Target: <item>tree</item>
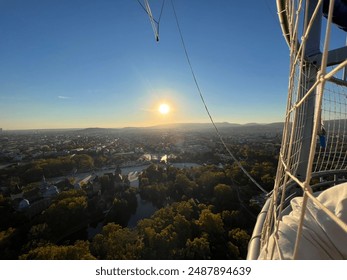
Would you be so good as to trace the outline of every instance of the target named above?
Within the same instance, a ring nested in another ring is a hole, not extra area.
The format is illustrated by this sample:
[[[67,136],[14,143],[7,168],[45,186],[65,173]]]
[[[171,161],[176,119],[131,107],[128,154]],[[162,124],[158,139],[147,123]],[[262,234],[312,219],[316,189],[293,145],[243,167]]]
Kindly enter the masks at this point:
[[[143,236],[144,248],[143,255],[145,259],[180,259],[184,258],[185,253],[184,253],[187,240],[192,238],[194,227],[194,220],[188,218],[193,218],[192,208],[189,204],[191,202],[181,202],[179,203],[175,203],[159,210],[149,219],[145,219],[139,222],[138,225],[139,234]]]
[[[140,183],[140,187],[144,187],[149,185],[149,179],[146,177],[141,176],[140,178],[139,176]]]
[[[36,165],[26,170],[22,176],[23,180],[28,183],[39,181],[42,177],[44,170],[43,172],[43,168],[38,165]]]
[[[197,205],[193,199],[190,199],[190,200],[177,203],[173,204],[175,207],[177,213],[183,216],[189,221],[195,220],[199,215],[198,210],[199,212]]]
[[[196,222],[200,230],[202,235],[207,237],[210,245],[211,254],[211,258],[216,259],[223,259],[229,257],[228,252],[227,245],[226,247],[227,242],[227,238],[222,219],[220,214],[218,213],[215,214],[211,212],[209,208],[202,210],[198,221]]]
[[[184,174],[179,173],[176,177],[175,182],[173,187],[174,193],[171,193],[178,199],[179,199],[184,195],[189,198],[193,197],[196,192],[197,187],[198,187],[196,183],[192,181]]]
[[[157,165],[153,164],[151,164],[146,170],[144,173],[144,177],[146,177],[148,178],[150,183],[159,182],[161,182],[162,178],[163,169]]]
[[[112,206],[105,218],[105,222],[108,223],[114,222],[123,226],[127,225],[131,215],[131,213],[129,210],[129,205],[127,200],[123,198],[115,198],[113,202]]]
[[[30,229],[27,235],[27,239],[30,241],[26,244],[25,248],[28,250],[34,249],[34,248],[49,244],[49,240],[51,236],[51,231],[47,223],[42,223],[34,225],[30,228]]]
[[[240,221],[243,217],[241,215],[240,211],[233,211],[225,210],[221,212],[221,216],[223,220],[224,225],[228,227],[228,228],[232,228],[239,227],[240,223]]]
[[[240,185],[246,185],[249,183],[249,179],[248,178],[242,171],[239,166],[235,163],[228,168],[227,172],[229,179],[235,181]],[[249,170],[250,166],[244,161],[241,161],[242,166],[247,170]]]
[[[31,250],[27,253],[20,256],[20,259],[27,260],[93,260],[96,258],[89,251],[89,241],[76,241],[75,245],[61,246],[51,244],[45,245]]]
[[[223,184],[219,184],[214,187],[214,191],[215,203],[216,207],[222,211],[227,209],[229,210],[233,209],[237,209],[239,206],[239,202],[238,202],[236,190],[234,189],[230,186]]]
[[[199,238],[197,237],[192,240],[187,240],[186,244],[185,257],[188,259],[193,259],[191,260],[200,259],[210,259],[211,257],[210,245],[207,237],[205,236]]]
[[[196,180],[199,186],[201,187],[200,192],[202,191],[203,193],[204,198],[210,199],[213,195],[214,188],[217,184],[226,182],[227,178],[224,172],[220,171],[215,171],[210,168],[203,172],[202,172],[201,176]]]
[[[137,234],[137,232],[128,228],[122,228],[119,224],[110,223],[104,226],[101,233],[96,235],[92,241],[91,248],[93,255],[99,259],[106,260],[133,260],[141,258],[141,253],[143,249],[143,243],[141,239]]]
[[[131,187],[126,190],[125,190],[123,194],[122,194],[125,200],[127,200],[128,204],[128,209],[131,214],[135,214],[136,213],[137,205],[137,198],[136,196],[137,192],[136,188],[132,187]]]
[[[229,231],[229,237],[231,240],[233,244],[237,245],[238,248],[240,253],[241,257],[245,258],[247,255],[248,245],[250,238],[246,231],[239,228],[236,228]]]
[[[223,235],[224,231],[223,224],[220,214],[216,214],[212,213],[210,209],[203,209],[201,213],[199,218],[197,222],[197,224],[203,232],[205,232],[210,235],[214,236]]]
[[[99,180],[101,187],[101,188],[103,192],[107,190],[112,187],[111,181],[108,175],[104,175],[100,177],[99,176]]]
[[[0,231],[0,243],[1,259],[13,259],[16,254],[14,251],[14,245],[15,240],[14,240],[16,233],[16,229],[10,227],[6,230],[2,231]]]
[[[62,237],[70,233],[71,234],[80,229],[88,224],[87,201],[86,194],[82,191],[72,190],[60,193],[50,206],[44,213],[43,218],[48,225],[51,230],[52,235],[50,240],[58,240]]]
[[[166,184],[162,183],[153,183],[149,185],[142,185],[140,188],[140,193],[142,198],[146,200],[151,201],[156,207],[160,208],[164,206],[168,195],[168,188]]]
[[[98,156],[94,159],[94,163],[96,167],[101,167],[105,166],[106,162],[107,162],[107,158],[104,156],[100,155]]]
[[[73,161],[75,165],[78,169],[85,170],[89,170],[93,168],[94,166],[94,161],[92,157],[88,155],[84,154],[80,154],[82,155],[76,155],[73,157]]]

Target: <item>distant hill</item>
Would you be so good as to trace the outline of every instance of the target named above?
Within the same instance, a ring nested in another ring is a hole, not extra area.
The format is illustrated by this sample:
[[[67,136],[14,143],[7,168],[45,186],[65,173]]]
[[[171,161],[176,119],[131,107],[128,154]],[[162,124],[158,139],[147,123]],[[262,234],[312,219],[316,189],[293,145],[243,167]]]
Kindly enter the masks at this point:
[[[83,134],[94,134],[117,133],[137,133],[141,132],[145,133],[156,132],[161,131],[159,130],[174,132],[172,131],[183,132],[209,132],[214,133],[214,126],[210,123],[171,123],[169,124],[165,124],[146,127],[135,127],[113,128],[89,128],[73,131]],[[280,122],[277,123],[263,124],[252,123],[242,124],[223,122],[219,123],[215,123],[217,127],[221,132],[238,134],[271,133],[282,133],[284,123]]]
[[[173,123],[171,124],[166,124],[147,127],[149,129],[171,129],[190,130],[199,130],[214,129],[211,123]],[[234,127],[238,127],[242,125],[238,124],[225,122],[221,122],[223,123],[216,123],[217,127],[219,128],[223,128],[228,127],[226,128]]]
[[[214,133],[215,129],[211,123],[173,123],[169,124],[165,124],[146,127],[135,127],[113,128],[106,128],[94,127],[77,129],[44,129],[26,130],[8,131],[9,133],[28,134],[36,133],[37,134],[61,133],[76,134],[74,133],[93,135],[113,133],[119,134],[136,133],[146,133],[157,132],[161,130],[171,132],[175,131],[180,132],[209,132]],[[249,123],[245,124],[241,124],[225,122],[218,123],[215,123],[220,132],[239,134],[277,133],[275,134],[282,133],[284,123],[280,122],[267,124]],[[6,130],[3,135],[7,134]]]
[[[113,130],[111,129],[105,128],[93,127],[91,128],[87,128],[83,129],[75,130],[75,132],[78,132],[86,134],[95,134],[108,132],[109,130]]]
[[[262,133],[260,132],[269,133],[281,133],[283,129],[284,123],[280,122],[267,124],[259,124],[255,123],[239,124],[233,123],[223,122],[221,123],[216,123],[217,128],[222,132],[248,133]],[[208,130],[214,131],[214,126],[210,123],[178,123],[174,124],[169,124],[153,126],[145,128],[147,130],[168,130],[173,131],[171,130],[182,131],[210,131]]]

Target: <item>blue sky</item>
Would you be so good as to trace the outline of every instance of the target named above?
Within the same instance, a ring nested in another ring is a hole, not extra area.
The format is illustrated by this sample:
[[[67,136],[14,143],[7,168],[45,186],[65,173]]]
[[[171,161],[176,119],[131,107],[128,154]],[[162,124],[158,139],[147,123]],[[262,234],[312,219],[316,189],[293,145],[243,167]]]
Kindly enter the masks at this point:
[[[160,24],[160,41],[156,43],[148,17],[136,0],[0,0],[0,126],[4,129],[109,127],[146,126],[174,122],[210,122],[195,86],[181,43],[170,1],[166,1]],[[195,73],[213,118],[218,122],[246,123],[251,122],[266,123],[282,121],[286,104],[289,60],[289,52],[278,23],[275,1],[267,0],[258,1],[204,0],[174,0],[177,15]],[[162,0],[149,0],[154,17],[159,17]],[[156,111],[161,102],[169,103],[171,112],[163,117]]]

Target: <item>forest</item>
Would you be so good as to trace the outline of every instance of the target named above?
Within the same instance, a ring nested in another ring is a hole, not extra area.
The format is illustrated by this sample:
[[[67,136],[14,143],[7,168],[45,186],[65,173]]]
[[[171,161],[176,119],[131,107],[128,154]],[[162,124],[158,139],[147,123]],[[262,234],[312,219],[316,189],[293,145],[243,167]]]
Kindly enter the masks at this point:
[[[252,185],[241,185],[234,178],[243,179],[236,165],[227,165],[223,168],[212,165],[184,169],[158,164],[152,164],[139,176],[139,188],[130,187],[126,179],[120,182],[115,175],[105,175],[99,178],[104,200],[110,200],[112,205],[106,216],[102,212],[102,203],[108,203],[95,196],[90,196],[86,188],[80,190],[68,189],[59,193],[52,201],[48,208],[39,215],[30,218],[21,212],[13,211],[10,199],[0,194],[0,244],[1,258],[6,259],[170,259],[242,259],[246,257],[248,243],[259,207],[256,203],[251,203],[251,198],[260,193]],[[128,220],[136,210],[137,205],[136,194],[145,200],[152,202],[158,210],[150,217],[139,221],[134,229],[127,227]],[[86,230],[89,224],[94,222],[97,217],[102,217],[103,225],[102,230],[92,238],[87,237]],[[263,168],[269,168],[269,164],[264,164]]]

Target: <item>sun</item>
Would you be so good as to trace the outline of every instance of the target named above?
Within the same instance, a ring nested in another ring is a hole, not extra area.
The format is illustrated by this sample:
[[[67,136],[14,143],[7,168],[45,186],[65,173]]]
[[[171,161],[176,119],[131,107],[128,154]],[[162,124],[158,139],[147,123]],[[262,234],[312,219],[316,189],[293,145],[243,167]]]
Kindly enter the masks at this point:
[[[169,113],[170,111],[170,106],[168,104],[164,103],[163,103],[161,104],[160,104],[158,109],[160,113],[160,114],[165,115]]]

